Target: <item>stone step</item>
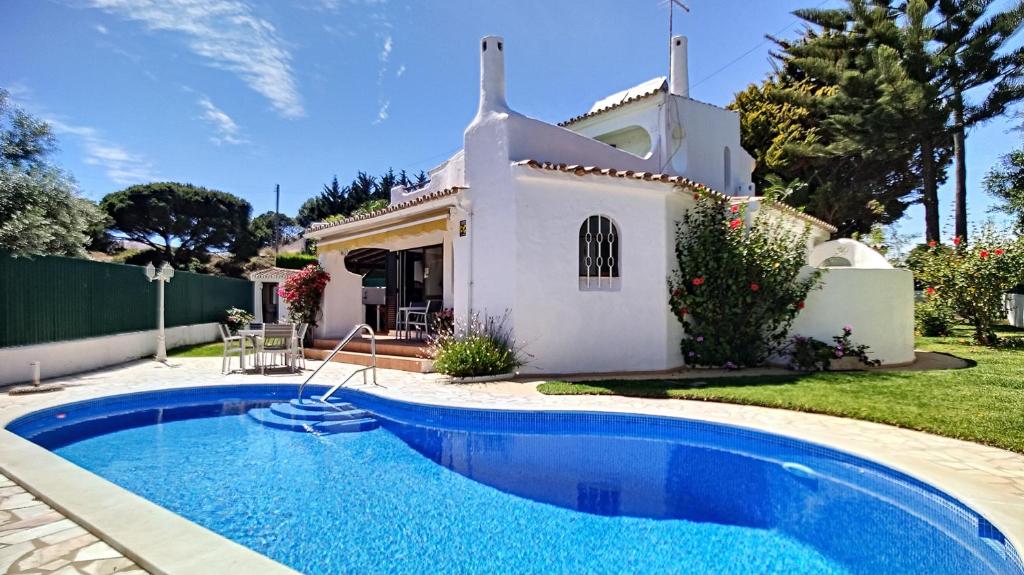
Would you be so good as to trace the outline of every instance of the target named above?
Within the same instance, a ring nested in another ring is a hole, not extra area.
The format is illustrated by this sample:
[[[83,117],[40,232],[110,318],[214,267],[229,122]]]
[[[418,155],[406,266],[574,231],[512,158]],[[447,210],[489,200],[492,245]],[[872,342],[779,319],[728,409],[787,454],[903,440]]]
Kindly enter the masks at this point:
[[[377,339],[376,350],[379,355],[389,355],[402,357],[425,358],[430,356],[429,345],[424,341],[412,340]],[[346,345],[342,351],[362,353],[370,353],[372,345],[370,339],[354,339]],[[337,339],[314,339],[313,348],[331,350],[341,342]]]
[[[370,414],[364,410],[351,408],[346,410],[337,409],[321,410],[309,410],[305,409],[306,406],[297,407],[287,403],[275,403],[270,406],[271,413],[279,416],[291,419],[309,421],[333,421],[370,418]]]
[[[248,411],[248,416],[257,422],[268,427],[282,430],[311,432],[324,435],[328,434],[357,432],[375,429],[379,426],[379,422],[375,419],[370,418],[350,419],[334,421],[316,421],[300,420],[283,417],[272,412],[270,408],[255,408]]]
[[[418,373],[431,373],[433,365],[433,361],[429,359],[384,355],[377,353],[377,368],[388,369]],[[372,362],[370,353],[364,353],[341,351],[331,361],[363,366],[370,366]],[[330,353],[329,349],[306,348],[305,353],[307,359],[324,360]]]

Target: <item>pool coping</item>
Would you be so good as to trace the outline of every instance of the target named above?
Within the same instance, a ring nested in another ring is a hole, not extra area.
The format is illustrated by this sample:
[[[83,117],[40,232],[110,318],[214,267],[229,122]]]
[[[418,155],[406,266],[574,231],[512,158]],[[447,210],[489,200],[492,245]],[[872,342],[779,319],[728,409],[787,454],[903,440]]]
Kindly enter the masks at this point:
[[[98,536],[151,573],[240,572],[244,573],[293,574],[298,572],[253,550],[232,541],[94,474],[7,430],[5,426],[23,415],[65,404],[143,392],[182,389],[183,385],[154,385],[144,390],[104,390],[88,397],[20,406],[0,415],[0,470],[37,497]],[[636,405],[626,407],[581,405],[571,408],[557,404],[525,407],[512,405],[501,407],[482,401],[409,400],[380,389],[358,386],[358,391],[414,405],[510,411],[570,411],[661,416],[720,424],[782,436],[838,450],[892,469],[940,489],[983,516],[995,526],[1020,556],[1024,557],[1024,502],[961,474],[921,461],[909,462],[901,459],[899,452],[888,448],[869,452],[840,438],[805,430],[779,429],[754,421],[730,421],[717,417],[706,418],[667,413],[659,409],[637,409]],[[282,381],[202,383],[184,387],[210,387],[218,385],[291,385]],[[755,409],[786,411],[760,407]],[[897,432],[909,432],[893,427]]]

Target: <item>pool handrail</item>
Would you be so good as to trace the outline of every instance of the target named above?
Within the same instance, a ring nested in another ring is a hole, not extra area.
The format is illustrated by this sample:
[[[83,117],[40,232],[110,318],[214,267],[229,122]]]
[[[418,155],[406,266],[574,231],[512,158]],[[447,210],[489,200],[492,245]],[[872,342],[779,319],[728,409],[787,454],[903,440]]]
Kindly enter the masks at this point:
[[[357,325],[337,344],[319,367],[303,381],[299,388],[297,400],[302,401],[304,388],[308,382],[316,376],[335,356],[340,351],[358,335],[365,331],[369,334],[371,346],[371,364],[355,371],[342,381],[320,396],[320,401],[326,403],[331,396],[357,374],[362,373],[364,386],[366,382],[366,371],[372,371],[372,384],[379,385],[377,381],[376,338],[373,328],[366,323]]]

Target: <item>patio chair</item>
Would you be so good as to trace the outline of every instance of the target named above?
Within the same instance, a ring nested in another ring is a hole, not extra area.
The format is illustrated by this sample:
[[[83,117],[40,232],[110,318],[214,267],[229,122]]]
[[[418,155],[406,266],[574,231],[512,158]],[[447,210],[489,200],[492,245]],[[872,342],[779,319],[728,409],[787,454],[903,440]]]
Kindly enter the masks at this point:
[[[241,355],[245,353],[245,346],[243,336],[232,335],[229,327],[225,324],[218,324],[220,333],[223,343],[222,368],[222,374],[228,373],[230,365],[230,359],[232,355],[236,355],[240,357],[239,362],[240,368],[242,364]]]
[[[304,349],[304,338],[308,329],[309,325],[308,323],[301,323],[297,325],[295,342],[297,348],[296,351],[296,359],[300,366],[300,369],[306,369]]]
[[[284,364],[294,370],[295,366],[296,350],[295,324],[268,324],[264,326],[263,335],[258,341],[258,353],[261,357],[261,374],[265,374],[266,366],[272,361],[274,357],[280,355]]]
[[[432,315],[441,310],[441,300],[428,300],[422,308],[413,309],[407,312],[406,317],[406,330],[414,328],[417,334],[422,333],[429,337],[430,333],[430,325],[432,322]]]

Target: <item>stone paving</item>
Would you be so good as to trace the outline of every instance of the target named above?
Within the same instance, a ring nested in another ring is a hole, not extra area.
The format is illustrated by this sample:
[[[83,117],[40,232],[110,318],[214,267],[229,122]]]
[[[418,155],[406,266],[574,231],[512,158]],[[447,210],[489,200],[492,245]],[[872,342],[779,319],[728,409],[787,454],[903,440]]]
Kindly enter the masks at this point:
[[[65,517],[4,476],[0,474],[0,572],[10,575],[48,574],[71,575],[108,575],[116,573],[124,575],[143,575],[147,573],[131,561],[92,534]]]
[[[379,370],[379,383],[384,387],[358,386],[360,390],[407,401],[466,407],[541,410],[580,410],[641,413],[691,418],[739,425],[822,443],[879,461],[939,486],[992,518],[1019,546],[1024,536],[1024,456],[1001,449],[865,421],[776,409],[700,401],[650,399],[607,396],[545,396],[535,390],[540,381],[525,381],[458,385],[448,384],[443,376]],[[240,383],[298,383],[305,375],[265,376],[236,374],[220,376],[220,358],[173,359],[166,365],[147,360],[92,373],[54,380],[67,386],[63,391],[44,394],[3,397],[0,401],[0,423],[34,409],[86,398],[161,388]],[[61,572],[54,561],[68,560],[67,568],[80,569],[62,553],[59,558],[11,573],[109,573],[105,571],[70,570]],[[36,528],[0,526],[0,535],[13,538],[28,537],[33,546],[17,557],[33,566],[27,555],[50,544],[20,532]],[[357,367],[336,363],[326,366],[316,382],[324,384],[338,382]],[[11,544],[0,538],[0,566],[5,566]],[[46,509],[57,522],[61,520],[54,511]],[[74,529],[74,524],[65,519],[67,528]],[[700,376],[701,372],[691,372],[688,376]],[[313,370],[319,363],[309,362]],[[83,531],[79,535],[92,537]]]

